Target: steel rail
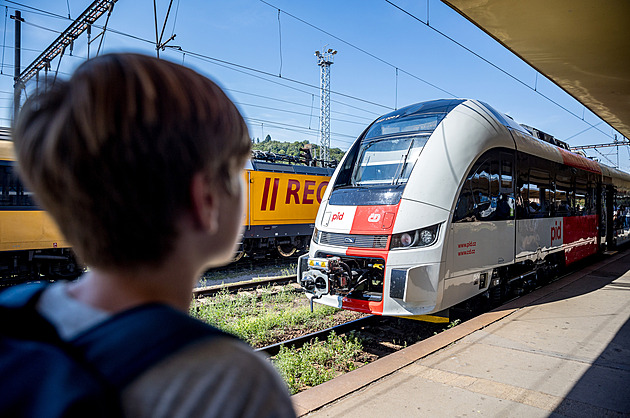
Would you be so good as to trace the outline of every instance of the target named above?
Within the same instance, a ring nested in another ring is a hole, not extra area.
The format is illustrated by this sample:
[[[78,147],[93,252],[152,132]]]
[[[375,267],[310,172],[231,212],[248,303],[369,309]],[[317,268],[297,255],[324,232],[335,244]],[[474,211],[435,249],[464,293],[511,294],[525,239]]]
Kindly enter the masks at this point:
[[[270,356],[277,355],[282,346],[292,346],[295,348],[299,348],[316,338],[320,341],[326,340],[326,339],[333,331],[337,334],[343,334],[360,328],[366,326],[378,324],[383,318],[381,315],[370,315],[349,322],[334,326],[329,328],[277,343],[264,347],[256,349],[256,351],[263,352]]]
[[[193,289],[193,296],[197,298],[213,296],[221,292],[226,291],[229,293],[235,293],[242,290],[253,290],[264,287],[274,285],[282,285],[292,283],[296,283],[297,277],[296,275],[291,275],[289,276],[285,276],[262,279],[251,280],[233,283],[210,286]]]

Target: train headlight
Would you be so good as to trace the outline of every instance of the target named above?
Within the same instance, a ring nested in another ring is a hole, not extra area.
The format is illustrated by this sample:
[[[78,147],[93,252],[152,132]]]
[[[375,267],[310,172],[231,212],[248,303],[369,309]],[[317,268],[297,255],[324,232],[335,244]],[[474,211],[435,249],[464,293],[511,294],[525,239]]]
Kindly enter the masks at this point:
[[[428,246],[434,244],[438,236],[439,224],[437,224],[429,227],[393,235],[391,240],[390,249]]]
[[[402,233],[404,234],[400,234],[400,244],[404,247],[408,247],[412,245],[414,240],[414,237],[408,233]]]
[[[424,229],[420,231],[420,240],[423,245],[429,245],[434,241],[436,236],[434,232],[435,231],[433,231],[429,229]]]

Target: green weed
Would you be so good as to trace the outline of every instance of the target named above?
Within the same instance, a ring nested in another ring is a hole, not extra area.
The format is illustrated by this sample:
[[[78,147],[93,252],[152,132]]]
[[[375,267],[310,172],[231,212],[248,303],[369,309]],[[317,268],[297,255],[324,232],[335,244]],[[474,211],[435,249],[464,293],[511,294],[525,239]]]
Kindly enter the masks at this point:
[[[359,339],[353,336],[338,336],[332,332],[325,341],[320,343],[316,338],[312,343],[308,343],[299,349],[289,348],[282,346],[279,352],[272,360],[289,387],[291,394],[296,393],[305,388],[315,386],[332,379],[339,374],[356,369],[358,361],[362,352],[362,345]]]
[[[277,291],[271,288],[264,289],[260,296],[252,292],[242,292],[236,295],[232,295],[226,292],[216,295],[210,303],[199,304],[191,310],[191,315],[220,329],[237,336],[253,346],[259,347],[279,341],[288,330],[295,331],[304,328],[311,328],[321,323],[324,328],[327,319],[339,309],[318,304],[312,313],[307,305],[295,304],[296,298],[304,297],[295,294],[290,286],[286,286]]]

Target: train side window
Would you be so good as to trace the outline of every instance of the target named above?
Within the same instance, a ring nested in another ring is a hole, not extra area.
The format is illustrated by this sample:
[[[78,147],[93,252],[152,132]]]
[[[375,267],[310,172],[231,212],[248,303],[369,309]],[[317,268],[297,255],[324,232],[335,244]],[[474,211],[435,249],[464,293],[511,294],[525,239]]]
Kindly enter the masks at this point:
[[[499,177],[500,179],[497,204],[496,220],[506,220],[514,218],[515,206],[513,183],[513,155],[504,152],[500,154],[500,166]]]
[[[517,167],[516,165],[517,172],[516,195],[516,213],[518,219],[524,219],[528,217],[528,207],[527,209],[528,200],[529,178],[528,180],[529,172],[528,168],[529,164],[529,159],[528,155],[521,152],[517,152]]]
[[[587,186],[585,214],[589,215],[593,215],[597,214],[596,205],[597,197],[596,199],[597,192],[596,183],[589,181]]]
[[[505,154],[502,154],[501,167],[501,192],[511,192],[513,188],[513,164],[509,155]]]
[[[555,216],[572,216],[574,211],[574,193],[571,180],[571,175],[565,175],[571,173],[564,173],[562,174],[557,174],[556,176],[554,202],[554,208]]]
[[[491,207],[490,196],[490,164],[487,159],[482,162],[476,163],[471,170],[465,181],[456,206],[454,217],[454,222],[463,222],[478,221],[487,216],[487,211],[482,215],[483,210],[487,210]]]
[[[529,175],[528,196],[526,208],[528,216],[533,218],[548,217],[551,215],[551,209],[553,201],[553,193],[550,182],[549,172],[542,170],[534,169],[530,169]]]
[[[594,175],[578,169],[575,176],[575,192],[574,211],[575,215],[596,215],[597,194],[596,189],[597,180]]]
[[[587,183],[580,179],[576,179],[575,202],[575,215],[587,215],[590,211],[589,204],[587,204],[588,196],[588,190]]]
[[[473,166],[467,176],[457,201],[452,222],[491,221],[514,219],[514,205],[515,207],[513,185],[514,178],[513,167],[513,155],[504,151],[493,149],[482,155]]]
[[[2,164],[0,167],[0,209],[13,209],[17,207],[26,207],[35,206],[31,192],[25,189],[23,185],[15,173],[11,165]]]

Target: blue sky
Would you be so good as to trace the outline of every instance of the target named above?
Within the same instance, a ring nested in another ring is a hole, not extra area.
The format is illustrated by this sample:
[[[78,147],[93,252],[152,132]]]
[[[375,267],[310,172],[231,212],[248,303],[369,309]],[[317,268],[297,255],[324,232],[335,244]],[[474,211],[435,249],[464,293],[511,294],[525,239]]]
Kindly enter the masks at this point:
[[[380,115],[409,104],[440,98],[461,97],[485,101],[519,122],[533,126],[568,142],[572,146],[613,142],[615,131],[572,98],[438,0],[391,0],[398,8],[384,0],[309,1],[297,0],[233,0],[227,1],[173,0],[171,13],[166,25],[164,40],[176,33],[169,45],[181,47],[181,51],[167,48],[159,56],[191,67],[217,81],[239,106],[249,125],[251,137],[263,139],[267,135],[282,141],[308,140],[317,144],[319,120],[319,70],[314,52],[325,47],[339,51],[331,68],[331,146],[345,150],[369,123]],[[14,21],[8,17],[19,8],[26,23],[22,25],[22,69],[31,63],[70,23],[68,14],[74,19],[93,1],[89,0],[0,0],[0,35],[2,42],[0,85],[0,126],[10,126],[12,103],[14,46]],[[131,51],[155,55],[155,22],[152,0],[118,0],[109,21],[107,31],[100,52]],[[87,56],[87,37],[85,33],[74,43],[73,55],[55,59],[51,64],[52,73],[59,67],[59,77],[67,77]],[[586,151],[608,165],[618,165],[627,172],[630,167],[630,151],[626,147]],[[161,30],[170,0],[157,0],[158,24]],[[491,65],[443,35],[450,37],[496,66]],[[95,56],[99,40],[90,45],[90,56]],[[104,15],[96,24],[103,27],[106,19]],[[93,38],[101,31],[93,28]],[[53,17],[43,10],[62,17]]]

